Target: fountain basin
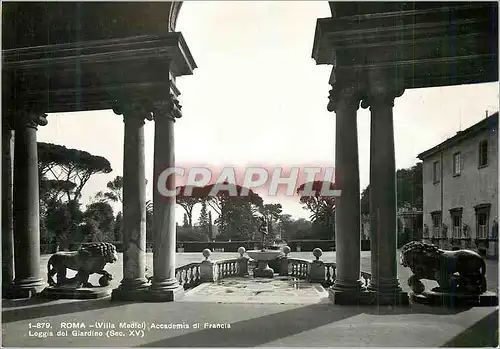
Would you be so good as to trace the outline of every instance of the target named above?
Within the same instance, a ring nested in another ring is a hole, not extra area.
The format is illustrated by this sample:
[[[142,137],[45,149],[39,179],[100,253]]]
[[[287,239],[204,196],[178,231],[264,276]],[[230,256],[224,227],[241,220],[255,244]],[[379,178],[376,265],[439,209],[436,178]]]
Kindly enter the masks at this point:
[[[255,277],[274,278],[274,270],[268,266],[268,262],[276,259],[280,256],[282,252],[278,250],[263,250],[265,251],[257,250],[246,251],[249,257],[257,261],[259,265],[253,271],[254,278]]]
[[[281,251],[277,250],[263,250],[265,251],[257,250],[249,250],[251,251],[247,251],[248,256],[253,259],[259,261],[270,261],[275,259],[279,257],[282,253]]]

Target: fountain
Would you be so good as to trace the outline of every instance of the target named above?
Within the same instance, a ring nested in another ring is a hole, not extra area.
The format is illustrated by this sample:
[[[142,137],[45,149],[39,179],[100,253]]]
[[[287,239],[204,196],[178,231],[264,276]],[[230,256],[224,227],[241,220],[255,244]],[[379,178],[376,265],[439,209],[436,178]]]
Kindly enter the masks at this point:
[[[261,250],[253,250],[247,251],[248,256],[258,262],[258,266],[253,270],[254,277],[273,278],[274,276],[274,270],[268,266],[268,262],[276,259],[283,253],[279,250],[267,249],[265,247],[265,239],[268,234],[267,229],[267,224],[261,216],[261,224],[259,230],[261,234]]]

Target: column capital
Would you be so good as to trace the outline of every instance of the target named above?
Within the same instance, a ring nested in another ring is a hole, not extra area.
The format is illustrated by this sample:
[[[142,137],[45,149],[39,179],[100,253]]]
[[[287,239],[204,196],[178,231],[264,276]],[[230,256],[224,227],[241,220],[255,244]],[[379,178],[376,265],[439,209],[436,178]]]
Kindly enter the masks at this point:
[[[40,112],[24,112],[19,114],[17,118],[14,121],[16,128],[32,128],[36,130],[38,129],[38,126],[46,126],[48,123],[47,118],[47,114]]]
[[[369,107],[372,108],[378,106],[386,106],[393,107],[395,98],[402,96],[405,90],[404,85],[404,80],[402,77],[379,70],[372,70],[367,73],[368,80],[366,93],[360,106],[365,109]]]
[[[152,103],[153,116],[155,119],[160,118],[166,118],[170,120],[175,122],[175,119],[182,118],[181,106],[179,102],[176,97],[171,93],[169,97],[161,100],[158,100]]]
[[[136,102],[128,103],[122,103],[115,101],[113,108],[113,112],[118,115],[123,115],[124,119],[124,122],[135,120],[140,122],[143,124],[145,119],[149,120],[149,121],[153,120],[152,114],[144,104]]]
[[[327,108],[328,111],[332,112],[332,111],[336,112],[338,108],[345,107],[356,110],[359,108],[359,104],[363,96],[365,84],[364,77],[357,71],[352,71],[348,69],[333,68],[332,71],[329,82],[332,88],[329,95],[329,102]]]

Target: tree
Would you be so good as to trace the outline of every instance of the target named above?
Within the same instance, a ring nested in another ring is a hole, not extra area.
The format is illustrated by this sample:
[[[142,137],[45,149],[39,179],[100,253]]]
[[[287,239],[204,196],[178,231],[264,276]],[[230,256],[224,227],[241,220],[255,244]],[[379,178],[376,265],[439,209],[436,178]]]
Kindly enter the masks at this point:
[[[176,231],[176,238],[178,242],[185,241],[200,241],[205,242],[209,241],[209,240],[206,234],[205,234],[201,231],[200,227],[179,227]]]
[[[114,226],[114,241],[121,242],[123,242],[123,233],[122,220],[123,222],[122,213],[120,212],[118,212],[115,219]]]
[[[311,212],[310,218],[316,227],[315,231],[324,238],[330,239],[334,238],[335,220],[335,196],[322,195],[323,188],[327,188],[331,190],[335,190],[335,184],[330,182],[316,181],[302,184],[297,190],[300,196],[300,202],[305,206],[303,207]],[[312,193],[303,191],[310,186],[312,189]]]
[[[361,201],[360,206],[361,214],[364,215],[368,215],[369,213],[369,185],[362,191],[361,196]]]
[[[208,231],[209,239],[212,240],[213,238],[213,223],[211,211],[208,211],[208,223],[209,221]]]
[[[311,239],[312,237],[312,223],[304,218],[299,218],[301,219],[293,220],[291,222],[289,239],[291,240],[296,239]]]
[[[278,221],[282,212],[282,205],[278,203],[276,204],[264,204],[260,210],[266,223],[269,235],[272,236],[273,234],[273,223]]]
[[[203,233],[206,234],[211,240],[211,236],[209,234],[209,226],[210,222],[209,221],[209,217],[207,209],[207,205],[206,201],[202,201],[201,206],[202,204],[202,207],[200,213],[199,221],[199,225]]]
[[[198,195],[201,187],[186,186],[182,186],[177,188],[179,190],[179,194],[176,197],[176,203],[180,205],[185,211],[187,218],[187,226],[192,227],[193,225],[192,214],[193,216],[193,209],[195,205],[202,202],[203,198]],[[189,193],[190,189],[194,192]]]
[[[190,227],[187,214],[185,213],[184,212],[183,219],[183,227]]]
[[[289,214],[280,214],[278,221],[278,229],[280,230],[282,239],[288,239],[291,234],[292,229],[291,229],[293,221],[292,216]]]
[[[254,228],[253,221],[255,215],[263,204],[262,198],[251,190],[237,185],[224,182],[225,183],[214,184],[201,187],[194,191],[196,197],[206,200],[207,204],[220,216],[213,222],[219,226],[219,239],[238,239],[252,236]]]
[[[99,201],[105,201],[118,202],[123,203],[123,176],[116,176],[113,180],[108,182],[106,188],[107,186],[108,191],[104,192],[100,190],[94,197]]]
[[[146,242],[150,242],[154,240],[153,227],[153,205],[152,201],[148,200],[146,203]]]
[[[75,149],[70,149],[60,145],[48,143],[38,142],[38,162],[40,178],[54,179],[60,181],[66,181],[76,184],[72,191],[66,189],[65,193],[68,201],[80,199],[83,188],[92,175],[100,173],[110,173],[112,170],[109,161],[103,157],[94,155],[84,151]],[[48,175],[53,178],[47,178]]]
[[[410,168],[404,169],[398,169],[396,173],[397,187],[397,207],[403,207],[407,206],[422,209],[423,205],[423,201],[422,162],[420,162]],[[369,214],[369,202],[370,184],[362,191],[361,198],[361,214]]]
[[[41,177],[39,182],[39,186],[40,200],[42,206],[48,202],[53,200],[58,201],[62,199],[62,196],[68,192],[72,193],[75,188],[76,188],[76,184],[70,181],[60,180],[48,179]]]
[[[45,223],[47,230],[54,235],[58,244],[62,246],[63,250],[69,248],[69,242],[70,238],[76,239],[75,234],[78,226],[83,218],[82,213],[79,207],[80,206],[78,202],[72,200],[64,203],[57,201],[51,202],[47,209]]]
[[[88,205],[86,210],[84,214],[84,221],[88,221],[91,220],[96,223],[99,230],[102,234],[102,238],[106,238],[110,241],[114,240],[114,229],[113,225],[115,220],[112,207],[108,203],[104,202],[96,202]]]

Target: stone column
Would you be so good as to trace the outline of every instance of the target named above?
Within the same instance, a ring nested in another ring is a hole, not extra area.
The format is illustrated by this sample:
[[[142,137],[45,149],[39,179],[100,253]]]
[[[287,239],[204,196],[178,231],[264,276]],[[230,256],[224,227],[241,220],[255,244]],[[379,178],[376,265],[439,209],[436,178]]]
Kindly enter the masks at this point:
[[[127,105],[122,108],[118,106],[114,109],[116,114],[123,114],[124,120],[124,148],[123,173],[123,278],[119,287],[112,292],[112,299],[123,300],[140,300],[145,298],[144,294],[149,287],[145,276],[146,270],[146,193],[144,135],[144,119],[152,120],[152,115],[139,105]]]
[[[165,196],[159,191],[159,186],[164,187],[166,182],[167,189],[175,189],[175,178],[173,174],[165,178],[159,178],[164,170],[175,168],[174,133],[174,127],[175,119],[181,117],[180,106],[175,96],[171,95],[169,99],[155,103],[153,115],[155,123],[154,152],[153,195],[153,233],[154,237],[153,262],[153,281],[150,289],[152,299],[163,301],[172,301],[183,294],[183,289],[179,284],[175,276],[176,232],[175,210],[176,202],[175,196]]]
[[[14,277],[14,247],[13,224],[13,173],[14,141],[14,132],[8,122],[4,119],[2,127],[2,147],[3,151],[2,158],[2,290],[6,291],[10,287]]]
[[[33,297],[42,290],[45,284],[40,275],[40,250],[39,191],[37,140],[36,132],[39,125],[43,126],[47,124],[46,115],[38,113],[26,113],[18,116],[15,127],[14,172],[13,204],[14,216],[14,238],[15,278],[11,288],[6,296],[10,298],[26,298]]]
[[[336,281],[330,290],[330,298],[336,304],[355,304],[359,302],[359,295],[363,289],[360,277],[360,188],[357,131],[357,112],[360,101],[360,88],[356,81],[342,82],[337,80],[330,94],[330,102],[328,106],[328,111],[335,111],[336,117],[335,162],[335,179],[336,189],[341,190],[340,196],[336,197],[335,224],[336,256]]]
[[[393,114],[394,99],[402,95],[404,88],[396,88],[398,81],[386,80],[371,81],[367,99],[363,106],[370,106],[371,116],[370,159],[370,222],[371,244],[371,271],[372,277],[368,289],[376,293],[377,304],[408,303],[408,295],[402,292],[397,276],[398,259],[397,254],[397,220],[396,179]]]

